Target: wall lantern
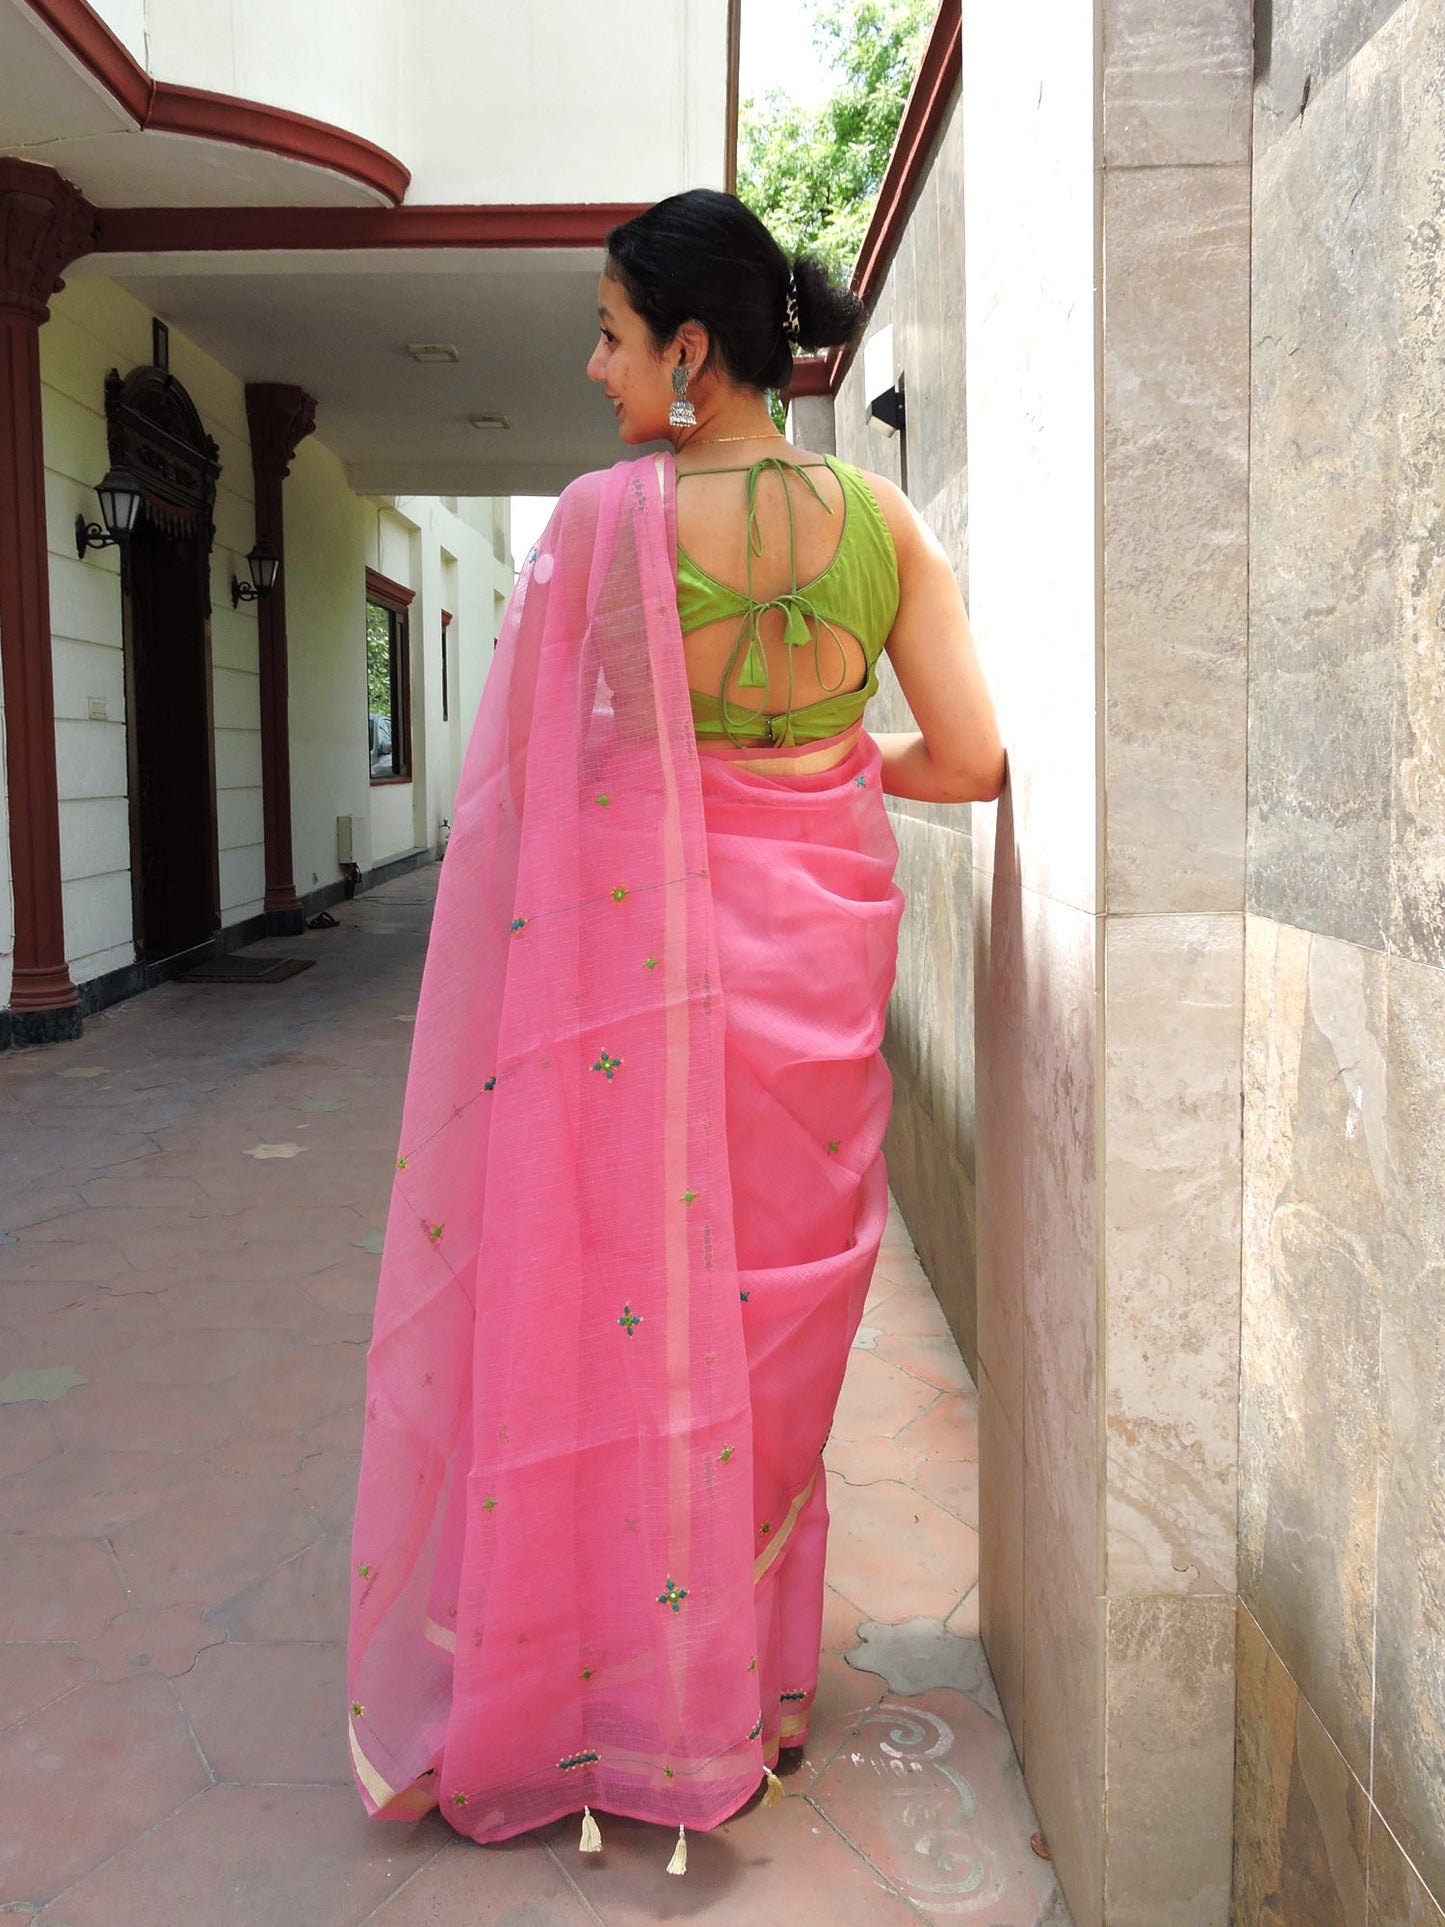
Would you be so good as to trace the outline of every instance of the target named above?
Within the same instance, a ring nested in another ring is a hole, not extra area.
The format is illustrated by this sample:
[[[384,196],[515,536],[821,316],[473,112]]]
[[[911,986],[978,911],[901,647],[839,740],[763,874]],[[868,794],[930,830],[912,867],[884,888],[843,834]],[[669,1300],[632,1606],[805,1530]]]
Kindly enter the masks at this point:
[[[259,538],[246,558],[251,579],[250,584],[241,584],[234,575],[231,581],[231,597],[234,609],[243,601],[256,601],[268,595],[274,587],[279,570],[280,560],[271,545],[263,538]]]
[[[891,437],[904,429],[906,419],[902,374],[896,371],[893,330],[890,324],[865,341],[863,353],[865,397],[865,414],[870,426]]]
[[[82,559],[89,549],[100,549],[115,545],[124,547],[133,531],[141,505],[142,495],[141,485],[133,473],[124,467],[113,466],[96,489],[104,526],[87,522],[83,513],[77,515],[75,529],[77,553]]]

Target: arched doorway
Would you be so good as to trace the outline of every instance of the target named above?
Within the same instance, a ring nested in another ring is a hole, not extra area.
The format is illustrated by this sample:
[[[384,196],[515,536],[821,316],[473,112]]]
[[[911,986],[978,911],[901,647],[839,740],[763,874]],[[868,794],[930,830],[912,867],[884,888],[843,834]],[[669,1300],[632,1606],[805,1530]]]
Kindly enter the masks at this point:
[[[217,444],[206,434],[190,396],[168,370],[150,365],[106,379],[106,410],[110,459],[131,469],[144,484],[144,504],[129,546],[124,572],[124,627],[132,892],[137,958],[150,963],[209,943],[219,925],[219,886],[210,640],[209,563],[219,462]]]

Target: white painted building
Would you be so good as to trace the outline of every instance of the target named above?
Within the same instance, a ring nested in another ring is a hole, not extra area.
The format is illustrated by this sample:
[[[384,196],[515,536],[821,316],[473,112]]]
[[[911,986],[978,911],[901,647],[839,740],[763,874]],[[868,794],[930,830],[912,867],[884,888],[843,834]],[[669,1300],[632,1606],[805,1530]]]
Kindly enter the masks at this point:
[[[0,329],[12,350],[0,360],[0,653],[7,773],[0,843],[0,1043],[76,1035],[83,1015],[205,954],[300,925],[316,908],[435,852],[512,578],[506,497],[554,492],[579,471],[617,459],[614,423],[585,378],[602,235],[634,208],[687,185],[725,183],[733,147],[737,22],[730,0],[628,0],[606,18],[571,0],[518,8],[492,0],[319,0],[301,9],[264,0],[0,0]],[[76,520],[100,524],[96,487],[117,460],[139,473],[144,500],[129,544],[76,552]],[[263,599],[232,601],[257,542],[281,553],[279,586]]]

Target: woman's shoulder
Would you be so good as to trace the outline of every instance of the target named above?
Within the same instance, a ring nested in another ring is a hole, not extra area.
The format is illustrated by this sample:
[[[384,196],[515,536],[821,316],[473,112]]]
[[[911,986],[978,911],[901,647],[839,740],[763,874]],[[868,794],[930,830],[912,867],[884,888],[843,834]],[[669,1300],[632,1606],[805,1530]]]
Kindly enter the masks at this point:
[[[909,499],[897,485],[885,477],[837,457],[829,457],[836,467],[846,470],[861,481],[873,497],[894,544],[895,552],[901,557],[912,547],[916,539],[918,524],[917,513]]]

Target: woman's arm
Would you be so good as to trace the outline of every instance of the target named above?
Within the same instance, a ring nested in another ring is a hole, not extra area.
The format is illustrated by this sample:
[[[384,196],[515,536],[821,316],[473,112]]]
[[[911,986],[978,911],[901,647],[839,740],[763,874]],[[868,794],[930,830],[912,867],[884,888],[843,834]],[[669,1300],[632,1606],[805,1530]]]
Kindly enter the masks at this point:
[[[898,562],[901,601],[886,649],[919,733],[878,735],[886,793],[921,801],[956,802],[996,800],[1006,776],[1006,759],[993,704],[977,656],[961,595],[943,548],[902,492],[883,478],[867,475],[892,534]]]

